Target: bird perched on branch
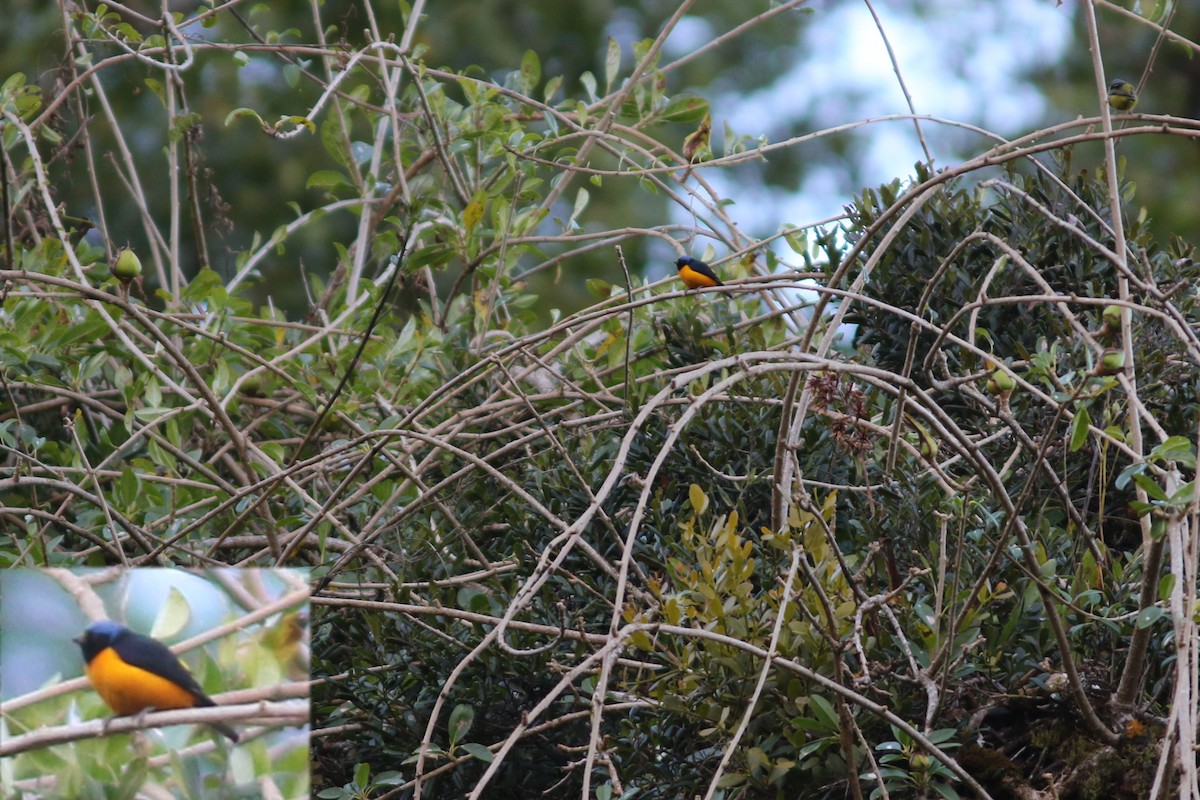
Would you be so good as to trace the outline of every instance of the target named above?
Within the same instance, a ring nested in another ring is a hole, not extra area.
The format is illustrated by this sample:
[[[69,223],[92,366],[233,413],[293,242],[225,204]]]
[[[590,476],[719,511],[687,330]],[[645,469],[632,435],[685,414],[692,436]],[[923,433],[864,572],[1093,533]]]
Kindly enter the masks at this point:
[[[154,639],[134,632],[112,620],[103,620],[90,625],[83,634],[73,640],[81,648],[89,680],[105,702],[117,715],[129,716],[150,708],[164,710],[215,706],[214,701],[206,695],[187,669],[165,645]],[[223,723],[213,723],[212,727],[236,743],[239,737],[233,729]]]
[[[708,265],[697,259],[685,256],[678,259],[675,263],[679,276],[688,289],[694,289],[724,285]]]
[[[1138,100],[1134,87],[1130,82],[1119,78],[1112,81],[1109,86],[1107,99],[1111,108],[1120,111],[1131,111],[1136,107]]]

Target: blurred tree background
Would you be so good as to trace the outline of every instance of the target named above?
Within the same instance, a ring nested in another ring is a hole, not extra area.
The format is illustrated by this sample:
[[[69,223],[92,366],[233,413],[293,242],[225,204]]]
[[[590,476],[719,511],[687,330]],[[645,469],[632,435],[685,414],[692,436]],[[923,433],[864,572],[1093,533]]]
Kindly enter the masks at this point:
[[[268,121],[307,111],[330,72],[308,44],[318,41],[346,49],[360,48],[370,30],[399,31],[405,4],[320,3],[321,36],[313,30],[313,10],[305,3],[238,3],[188,33],[222,46],[197,52],[198,65],[186,72],[205,180],[203,196],[210,264],[226,277],[257,235],[265,237],[296,217],[290,203],[309,211],[327,198],[324,190],[306,185],[312,172],[332,165],[317,136],[275,141],[241,121],[226,125],[226,115],[236,107],[253,107]],[[902,63],[917,112],[968,120],[1007,136],[1094,110],[1096,100],[1086,42],[1073,7],[1030,2],[1016,12],[983,5],[967,10],[952,2],[888,4],[876,10],[898,32],[893,46],[917,63]],[[701,93],[714,107],[714,142],[721,144],[727,123],[733,135],[778,141],[867,117],[908,112],[869,16],[815,2],[778,14],[669,71],[667,93]],[[670,2],[602,2],[573,7],[538,0],[526,3],[486,1],[428,14],[415,37],[430,65],[501,81],[533,46],[544,76],[562,76],[562,93],[578,94],[583,73],[601,75],[609,36],[621,43],[627,67],[631,43],[654,34],[678,8]],[[886,181],[923,156],[911,132],[893,123],[823,136],[713,177],[724,194],[737,185],[730,212],[748,234],[762,238],[777,232],[780,222],[763,207],[781,200],[818,218],[835,214],[857,188]],[[329,276],[339,257],[330,243],[353,235],[354,215],[345,209],[299,228],[280,251],[262,263],[250,295],[257,303],[269,296],[293,317],[305,312],[306,300],[297,272]],[[1157,232],[1179,232],[1196,188],[1190,184],[1195,149],[1186,141],[1150,137],[1125,143],[1130,181],[1146,178],[1156,189],[1139,195]],[[8,9],[15,22],[0,33],[0,75],[22,72],[51,95],[64,82],[63,12],[52,3],[13,0]],[[1132,19],[1113,4],[1102,4],[1100,32],[1109,73],[1140,82],[1158,37],[1153,23],[1168,20],[1173,32],[1194,41],[1200,11],[1170,2]],[[1191,117],[1199,106],[1192,54],[1172,36],[1161,42],[1158,59],[1144,79],[1142,110]],[[631,181],[612,181],[597,193],[582,228],[598,231],[657,221],[674,214],[665,198],[648,196]],[[533,284],[543,307],[574,311],[590,301],[578,274],[618,280],[620,272],[603,250],[573,255],[571,271],[536,272]],[[752,17],[751,10],[714,3],[693,3],[665,50],[676,58]],[[105,68],[105,81],[130,88],[109,98],[118,116],[156,119],[163,108],[144,84],[144,72],[127,60]],[[56,191],[74,214],[91,219],[97,214],[90,187],[69,148],[54,162]],[[981,138],[938,126],[925,127],[940,163],[950,163],[985,148]],[[111,241],[145,246],[137,209],[117,203],[105,213]],[[627,251],[633,270],[657,279],[669,271],[670,251],[634,240]],[[128,143],[138,164],[150,168],[161,156],[164,128],[147,123]],[[66,118],[93,117],[96,153],[110,152],[111,140],[95,109],[71,102],[57,111]],[[690,130],[687,122],[650,125],[645,133],[674,147]],[[131,25],[143,34],[153,31],[153,4],[129,3]],[[934,31],[937,55],[914,58],[921,43],[904,36],[909,30]],[[196,269],[195,231],[180,232],[189,271]],[[164,208],[162,183],[147,183],[151,208]],[[1098,145],[1078,149],[1076,163],[1100,162]],[[1059,37],[1030,46],[1030,28],[1054,30]],[[117,180],[102,154],[97,165],[101,181]],[[367,76],[355,75],[347,88],[371,84]],[[181,13],[205,8],[196,3],[172,8]],[[270,51],[257,43],[268,38],[280,47]]]
[[[296,217],[296,209],[311,210],[329,198],[323,188],[309,185],[311,173],[337,166],[319,137],[308,136],[279,141],[261,134],[250,122],[225,120],[236,107],[254,108],[266,121],[307,113],[337,63],[324,64],[310,45],[318,41],[347,52],[361,47],[370,33],[402,30],[404,3],[364,4],[352,0],[320,3],[321,32],[313,31],[313,10],[307,3],[240,3],[187,29],[188,34],[218,45],[195,53],[197,63],[183,74],[193,105],[187,124],[198,143],[209,265],[228,279],[240,254]],[[632,61],[631,43],[652,35],[676,9],[672,3],[589,3],[577,6],[552,3],[483,2],[429,13],[413,38],[429,65],[503,83],[531,47],[537,51],[544,80],[561,75],[559,96],[580,94],[579,76],[589,72],[602,78],[610,35],[621,44],[626,69]],[[798,56],[794,40],[806,14],[798,10],[775,16],[771,25],[757,25],[720,48],[720,57],[693,61],[672,73],[670,93],[766,84]],[[261,303],[269,297],[293,317],[305,313],[307,299],[297,274],[331,275],[339,255],[331,243],[351,239],[356,226],[352,211],[345,209],[304,225],[259,267],[248,296]],[[16,24],[1,33],[0,75],[21,72],[51,95],[68,80],[60,69],[66,54],[62,11],[49,3],[16,1]],[[647,197],[633,181],[613,181],[598,191],[583,227],[599,232],[634,224],[654,225],[668,213],[666,199]],[[578,274],[616,280],[621,272],[603,251],[574,256],[571,269],[537,274],[532,285],[544,300],[543,309],[576,310],[591,301]],[[104,83],[129,90],[113,92],[110,101],[118,118],[161,119],[163,105],[145,84],[145,70],[130,59],[105,67]],[[56,189],[73,214],[95,221],[97,214],[90,180],[69,146],[53,164]],[[56,110],[65,126],[91,117],[99,182],[119,181],[107,156],[115,146],[96,108],[73,101]],[[111,241],[145,248],[147,237],[137,207],[116,203],[104,212]],[[138,169],[153,170],[161,158],[166,129],[155,123],[126,133]],[[631,265],[659,277],[673,257],[667,248],[647,249],[636,239],[628,245]],[[746,20],[742,11],[711,3],[692,18],[706,30],[726,30]],[[152,4],[128,3],[130,26],[144,37],[156,31]],[[653,124],[645,133],[673,144],[690,130],[685,122]],[[186,230],[180,236],[188,272],[200,265],[196,231]],[[149,181],[145,187],[152,210],[166,207],[165,184]],[[342,90],[379,91],[370,75],[353,74]],[[351,141],[371,138],[360,119],[346,135]],[[203,11],[204,3],[171,5],[176,12]],[[119,48],[100,46],[96,57],[119,54]],[[595,166],[608,167],[615,163],[602,157]],[[571,213],[569,205],[559,210],[564,219]],[[664,263],[651,268],[652,255]]]

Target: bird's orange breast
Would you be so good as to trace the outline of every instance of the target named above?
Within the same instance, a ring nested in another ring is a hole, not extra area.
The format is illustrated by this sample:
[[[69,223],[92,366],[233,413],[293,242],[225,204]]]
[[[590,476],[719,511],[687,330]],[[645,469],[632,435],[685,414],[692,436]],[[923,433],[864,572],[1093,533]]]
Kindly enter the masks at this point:
[[[109,707],[119,716],[132,715],[149,707],[163,710],[195,707],[196,699],[192,693],[176,684],[151,672],[124,662],[112,647],[100,651],[87,665],[86,670],[91,683]]]
[[[712,278],[685,265],[679,269],[679,276],[689,289],[693,289],[716,286],[718,282]]]

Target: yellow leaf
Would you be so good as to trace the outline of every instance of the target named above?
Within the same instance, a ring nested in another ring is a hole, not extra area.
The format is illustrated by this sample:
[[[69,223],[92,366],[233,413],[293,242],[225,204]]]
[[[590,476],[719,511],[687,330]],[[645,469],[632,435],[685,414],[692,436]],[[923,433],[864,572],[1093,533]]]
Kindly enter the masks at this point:
[[[630,643],[635,647],[647,651],[651,651],[654,649],[652,640],[646,632],[640,630],[630,634]]]
[[[483,217],[486,204],[486,194],[481,190],[476,193],[463,211],[463,221],[468,235]]]
[[[669,598],[663,607],[663,612],[665,620],[671,625],[678,625],[682,617],[682,610],[676,598]]]

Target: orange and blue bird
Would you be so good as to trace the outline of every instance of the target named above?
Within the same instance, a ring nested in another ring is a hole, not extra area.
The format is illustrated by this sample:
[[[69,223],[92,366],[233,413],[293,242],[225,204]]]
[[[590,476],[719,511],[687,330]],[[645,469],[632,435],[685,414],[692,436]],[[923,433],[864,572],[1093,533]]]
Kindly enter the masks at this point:
[[[155,639],[136,633],[110,619],[91,624],[81,636],[72,640],[81,647],[89,680],[106,704],[119,716],[133,715],[150,708],[164,710],[215,706],[180,660],[164,645]],[[233,741],[238,742],[238,734],[226,724],[213,723],[212,727]]]
[[[679,276],[688,289],[694,289],[724,285],[707,264],[697,259],[685,256],[677,259],[675,263]]]

